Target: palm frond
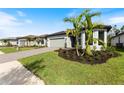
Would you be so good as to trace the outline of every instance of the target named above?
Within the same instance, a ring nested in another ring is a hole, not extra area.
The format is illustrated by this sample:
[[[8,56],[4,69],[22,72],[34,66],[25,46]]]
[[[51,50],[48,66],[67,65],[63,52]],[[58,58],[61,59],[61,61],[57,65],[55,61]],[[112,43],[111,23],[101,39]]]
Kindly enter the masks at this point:
[[[102,29],[104,28],[104,24],[102,23],[93,23],[93,28],[97,28]]]
[[[81,14],[77,17],[77,21],[78,23],[82,20],[83,14]]]
[[[91,12],[90,17],[99,16],[101,15],[101,12],[94,12],[96,13],[92,13]]]
[[[66,34],[68,36],[73,35],[75,38],[76,34],[76,31],[73,29],[67,29]]]
[[[96,38],[93,38],[93,42],[96,43],[97,41],[101,43],[103,47],[104,46],[105,48],[105,44],[104,41]]]
[[[65,19],[64,17],[64,22],[75,22],[75,18],[71,17],[70,18],[66,17]]]
[[[92,21],[90,16],[86,16],[87,28],[88,29],[92,29],[93,28]]]
[[[86,14],[90,12],[92,10],[90,9],[85,9],[82,14]]]

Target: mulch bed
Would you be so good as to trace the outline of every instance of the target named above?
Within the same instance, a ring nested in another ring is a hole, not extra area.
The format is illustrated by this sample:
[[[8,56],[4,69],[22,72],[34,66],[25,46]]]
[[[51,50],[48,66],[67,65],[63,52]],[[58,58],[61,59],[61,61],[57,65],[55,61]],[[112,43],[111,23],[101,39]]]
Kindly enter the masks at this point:
[[[79,49],[79,53],[84,55],[82,56],[77,56],[76,49],[60,49],[59,48],[58,53],[59,56],[65,58],[63,59],[68,59],[69,60],[78,62],[82,63],[91,64],[99,64],[106,63],[109,58],[116,57],[120,55],[121,54],[116,53],[118,52],[106,51],[92,51],[93,55],[94,56],[90,56],[86,54],[85,55],[85,50],[81,49]]]

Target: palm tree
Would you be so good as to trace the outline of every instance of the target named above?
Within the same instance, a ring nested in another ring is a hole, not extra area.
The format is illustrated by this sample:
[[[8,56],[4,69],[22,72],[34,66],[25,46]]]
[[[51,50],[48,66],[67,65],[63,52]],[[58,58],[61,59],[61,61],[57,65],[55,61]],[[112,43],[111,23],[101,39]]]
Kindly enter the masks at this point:
[[[97,43],[95,42],[98,41],[102,43],[104,42],[95,38],[91,38],[93,34],[93,29],[99,26],[100,27],[102,28],[102,25],[100,24],[94,23],[92,22],[92,18],[96,16],[100,16],[102,14],[100,12],[96,12],[92,13],[90,11],[92,10],[88,9],[85,9],[87,10],[84,10],[82,14],[84,15],[85,19],[82,23],[83,27],[84,26],[86,34],[87,39],[86,42],[86,54],[91,55],[93,55],[91,49],[90,45],[88,44],[91,42]]]
[[[6,46],[8,42],[8,41],[9,40],[4,39],[3,41],[5,44]]]
[[[124,30],[124,24],[121,28],[121,30]]]
[[[71,36],[72,34],[76,39],[76,48],[77,54],[79,57],[79,53],[78,51],[79,47],[79,43],[78,39],[80,34],[82,30],[82,28],[85,28],[86,36],[87,37],[86,44],[86,51],[85,49],[86,53],[86,54],[91,55],[93,55],[90,47],[90,42],[92,42],[96,43],[98,41],[104,45],[105,48],[104,42],[103,41],[92,37],[93,33],[93,29],[99,27],[99,28],[103,28],[103,24],[99,23],[94,23],[92,22],[92,18],[96,16],[100,16],[101,14],[100,12],[96,12],[92,13],[90,12],[91,10],[89,9],[87,9],[83,11],[80,15],[76,17],[66,18],[64,20],[65,22],[69,22],[73,24],[74,29],[67,29],[67,32],[66,32],[68,36],[71,32]]]
[[[80,15],[76,17],[74,17],[66,18],[68,17],[64,18],[64,22],[69,22],[73,24],[74,29],[67,29],[67,32],[66,33],[68,37],[70,34],[76,38],[76,46],[75,46],[78,57],[80,55],[78,50],[79,48],[79,36],[82,30],[82,23],[81,25],[82,17],[83,16],[81,13]]]
[[[30,42],[32,41],[32,38],[28,37],[27,38],[27,46],[30,46]]]
[[[117,35],[121,32],[119,31],[123,29],[123,27],[120,29],[118,29],[117,25],[114,25],[112,29],[114,31],[115,35]]]
[[[39,46],[40,46],[41,38],[37,38],[36,41],[38,45]]]
[[[36,40],[36,36],[32,35],[29,35],[24,37],[27,39],[27,46],[31,46],[31,41],[32,41]]]

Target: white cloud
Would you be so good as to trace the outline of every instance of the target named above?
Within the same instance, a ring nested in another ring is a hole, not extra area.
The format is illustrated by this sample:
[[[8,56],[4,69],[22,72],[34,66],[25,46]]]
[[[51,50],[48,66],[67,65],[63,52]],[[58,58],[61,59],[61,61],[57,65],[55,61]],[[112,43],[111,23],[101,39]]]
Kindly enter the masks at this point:
[[[124,23],[124,16],[118,16],[120,17],[115,17],[109,18],[109,24],[117,24]]]
[[[32,22],[33,21],[29,19],[25,19],[23,18],[19,19],[18,17],[8,13],[0,11],[0,38],[6,37],[10,37],[15,36],[22,35],[26,33],[25,28],[28,24],[31,24]],[[25,27],[21,27],[24,26],[25,26]],[[27,28],[26,30],[28,30]]]
[[[1,12],[0,10],[0,30],[2,27],[2,29],[7,27],[20,26],[24,25],[25,24],[31,24],[32,22],[32,20],[28,19],[18,19],[14,16],[5,12]]]
[[[24,17],[22,16],[26,16],[26,14],[21,11],[17,11],[17,13],[18,15]]]
[[[0,26],[4,27],[5,26],[15,26],[23,24],[17,20],[17,18],[9,14],[4,12],[0,12]]]
[[[26,18],[25,23],[31,24],[32,22],[32,20],[28,19],[27,20]]]

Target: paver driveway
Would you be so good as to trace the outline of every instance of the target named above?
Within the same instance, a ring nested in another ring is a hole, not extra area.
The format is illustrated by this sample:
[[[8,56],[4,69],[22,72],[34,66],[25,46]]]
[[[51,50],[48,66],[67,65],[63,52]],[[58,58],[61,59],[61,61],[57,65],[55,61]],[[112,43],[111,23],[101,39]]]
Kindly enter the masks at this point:
[[[16,53],[4,54],[0,55],[0,84],[3,85],[27,85],[27,84],[30,85],[38,85],[36,84],[44,85],[44,84],[43,80],[41,80],[29,71],[24,67],[17,61],[15,60],[22,58],[34,55],[41,53],[45,53],[46,52],[55,50],[57,48],[41,48],[39,49],[29,50],[21,52]]]

